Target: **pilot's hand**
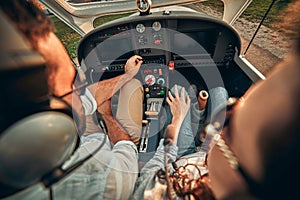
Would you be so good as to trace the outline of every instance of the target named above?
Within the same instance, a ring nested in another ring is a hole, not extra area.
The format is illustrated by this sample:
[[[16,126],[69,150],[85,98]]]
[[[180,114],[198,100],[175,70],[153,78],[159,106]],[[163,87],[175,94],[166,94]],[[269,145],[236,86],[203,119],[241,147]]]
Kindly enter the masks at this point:
[[[127,60],[125,67],[125,72],[133,70],[133,69],[138,70],[140,67],[143,61],[142,62],[142,57],[137,55],[135,55],[133,56]]]
[[[179,130],[184,119],[190,107],[190,100],[189,96],[186,96],[185,98],[185,89],[183,86],[182,88],[179,96],[179,93],[177,85],[176,84],[174,88],[174,92],[175,98],[170,91],[166,100],[170,107],[171,112],[173,117],[172,118],[172,123],[178,131],[179,133]]]

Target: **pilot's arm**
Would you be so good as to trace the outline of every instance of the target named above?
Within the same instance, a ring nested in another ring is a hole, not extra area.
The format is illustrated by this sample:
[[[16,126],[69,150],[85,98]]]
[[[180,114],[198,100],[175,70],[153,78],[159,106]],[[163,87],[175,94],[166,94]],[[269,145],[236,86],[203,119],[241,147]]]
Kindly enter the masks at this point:
[[[101,81],[96,84],[91,85],[88,87],[91,92],[96,100],[98,106],[100,105],[107,100],[108,100],[123,86],[129,81],[133,79],[134,76],[138,73],[139,69],[142,64],[142,57],[138,56],[139,55],[135,55],[130,58],[127,61],[124,68],[125,68],[125,73],[116,77]]]
[[[110,100],[108,100],[101,104],[101,106],[98,107],[98,111],[100,112],[106,124],[108,135],[109,139],[111,143],[115,144],[120,141],[131,141],[130,138],[130,137],[121,126],[114,118],[111,111],[111,102]]]
[[[128,199],[133,192],[135,183],[138,175],[138,152],[135,144],[131,141],[129,136],[112,116],[110,99],[97,108],[102,115],[103,119],[105,120],[108,131],[108,136],[110,141],[106,140],[106,142],[100,151],[99,151],[73,174],[57,185],[54,189],[54,197],[61,199],[69,199],[70,197],[74,197],[74,199],[90,199],[94,197],[93,194],[97,194],[98,199]],[[85,157],[91,152],[98,147],[106,136],[105,134],[99,134],[95,133],[85,137],[86,142],[83,142],[79,149],[73,157],[72,164]]]
[[[133,81],[135,76],[139,70],[142,63],[142,57],[135,55],[128,59],[125,65],[125,73],[116,77],[105,80],[89,85],[85,92],[85,95],[81,96],[82,101],[86,116],[86,131],[84,135],[87,135],[98,132],[103,132],[99,128],[95,113],[96,109],[101,113],[101,109],[105,108],[101,105],[108,100],[110,100],[114,94],[124,86],[128,84],[133,87],[129,88],[132,93],[131,89],[134,91],[137,84],[132,84],[131,81]],[[127,114],[126,110],[126,108],[124,112],[123,104],[120,106],[118,106],[118,111],[116,116],[125,129],[130,135],[131,139],[137,144],[139,139],[140,138],[133,133],[139,132],[135,130],[135,124],[131,127],[127,127],[132,124],[127,122],[125,124],[123,123],[124,119],[134,116],[139,116],[142,111],[138,111],[136,106],[133,110],[134,114],[130,113]],[[130,99],[120,95],[121,99],[118,100],[122,102],[127,109],[126,103],[129,103]],[[110,123],[114,126],[114,120],[112,116],[106,116],[106,123]],[[121,137],[115,141],[110,141],[115,144],[118,140],[129,140],[128,135],[126,134]],[[119,110],[123,110],[120,115],[118,116]],[[112,140],[115,140],[114,136],[110,136]],[[134,117],[133,122],[137,123]],[[129,94],[126,90],[125,95]],[[142,101],[141,103],[141,110],[142,108]],[[141,94],[141,100],[143,95]],[[128,116],[124,116],[126,113]],[[118,123],[116,126],[120,126]],[[134,101],[138,104],[139,102]],[[142,84],[140,87],[142,88]],[[141,121],[141,119],[137,121]]]

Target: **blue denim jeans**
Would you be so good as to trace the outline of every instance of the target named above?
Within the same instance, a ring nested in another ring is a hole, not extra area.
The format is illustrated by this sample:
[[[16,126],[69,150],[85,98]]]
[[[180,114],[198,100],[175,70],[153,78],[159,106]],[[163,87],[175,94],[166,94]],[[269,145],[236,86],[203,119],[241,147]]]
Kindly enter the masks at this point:
[[[228,94],[225,88],[221,87],[217,87],[209,90],[209,98],[207,104],[206,109],[200,110],[198,108],[197,102],[191,104],[190,110],[188,112],[183,122],[179,132],[177,147],[178,145],[178,157],[179,157],[196,152],[197,146],[201,144],[199,137],[199,133],[203,131],[203,126],[208,123],[213,113],[218,111],[222,107],[226,104],[228,98]],[[166,108],[166,113],[167,117],[166,122],[166,126],[171,123],[172,117],[170,108],[167,104]],[[179,94],[182,88],[181,86],[178,86]],[[171,90],[171,92],[174,96],[174,86]],[[185,98],[188,94],[186,91]]]
[[[178,157],[195,152],[196,148],[194,140],[194,136],[192,131],[191,122],[191,114],[190,110],[189,110],[182,124],[179,132],[177,145],[178,147],[178,154],[177,152]],[[166,118],[165,127],[172,122],[172,115],[170,109],[170,108],[167,104],[165,108],[166,112]],[[179,94],[180,94],[182,87],[180,86],[178,86],[178,90]],[[174,97],[174,88],[173,86],[171,90],[170,90]],[[188,95],[186,91],[185,96],[185,97]]]

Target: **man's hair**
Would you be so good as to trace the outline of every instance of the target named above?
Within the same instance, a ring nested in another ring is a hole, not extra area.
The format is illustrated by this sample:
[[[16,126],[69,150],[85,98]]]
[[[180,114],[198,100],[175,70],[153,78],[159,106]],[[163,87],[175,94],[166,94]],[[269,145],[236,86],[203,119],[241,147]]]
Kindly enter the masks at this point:
[[[37,38],[44,37],[48,35],[49,33],[55,31],[51,21],[41,9],[35,5],[37,3],[32,0],[0,0],[0,8],[15,24],[25,37],[31,44],[32,47],[35,48]]]

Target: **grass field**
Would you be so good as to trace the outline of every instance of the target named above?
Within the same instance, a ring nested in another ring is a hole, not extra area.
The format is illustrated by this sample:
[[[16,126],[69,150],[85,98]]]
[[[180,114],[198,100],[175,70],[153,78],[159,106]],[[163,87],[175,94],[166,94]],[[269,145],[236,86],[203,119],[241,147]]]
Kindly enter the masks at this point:
[[[82,37],[54,16],[51,18],[53,22],[56,29],[56,35],[60,38],[66,49],[72,58],[76,58],[76,52],[79,41]],[[253,21],[258,21],[262,18],[268,7],[273,0],[253,0],[249,7],[245,11],[242,16],[247,19]],[[274,5],[264,23],[264,24],[272,28],[272,24],[281,18],[282,16],[281,12],[287,5],[291,0],[277,0]],[[101,17],[95,20],[94,25],[96,27],[112,20],[130,15],[130,14],[125,14],[113,15]],[[223,7],[223,3],[219,0],[209,0],[211,1],[204,2],[204,4],[215,8],[222,11]]]
[[[242,17],[255,22],[261,20],[263,17],[269,6],[272,2],[274,0],[253,0],[249,6],[244,12],[241,17]],[[281,13],[291,1],[292,0],[276,0],[273,6],[263,24],[271,27],[273,23],[280,19],[282,17],[282,13]],[[215,8],[220,11],[222,11],[223,7],[223,3],[219,0],[210,0],[202,3],[205,5],[210,6]]]

